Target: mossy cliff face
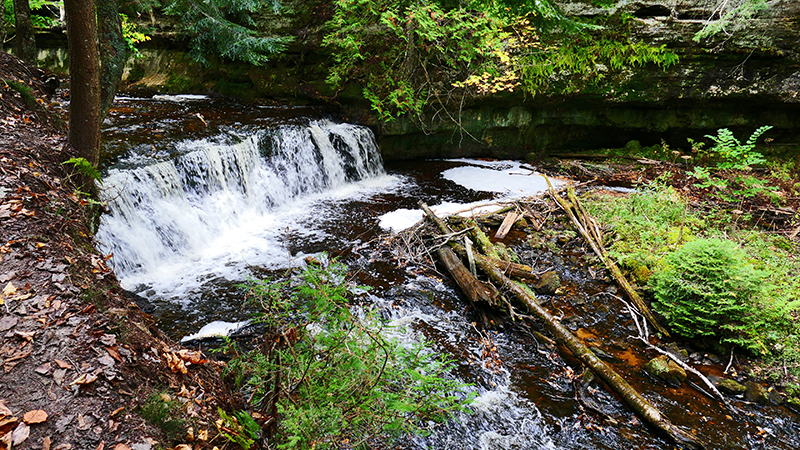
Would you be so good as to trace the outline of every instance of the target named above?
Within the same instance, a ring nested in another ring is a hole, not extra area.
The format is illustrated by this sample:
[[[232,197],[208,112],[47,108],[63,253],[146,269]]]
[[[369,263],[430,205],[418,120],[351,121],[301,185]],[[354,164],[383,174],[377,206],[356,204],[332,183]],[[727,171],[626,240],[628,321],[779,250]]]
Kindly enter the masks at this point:
[[[800,2],[788,0],[770,1],[769,8],[738,27],[734,33],[696,42],[692,39],[720,1],[716,0],[558,0],[563,11],[571,16],[597,19],[614,14],[626,14],[632,17],[633,40],[666,46],[680,56],[680,62],[664,71],[653,64],[610,73],[599,83],[588,85],[578,94],[563,95],[557,82],[535,98],[519,93],[483,98],[464,106],[459,124],[440,114],[420,121],[402,118],[392,123],[379,123],[356,85],[335,93],[324,82],[330,57],[321,46],[321,24],[330,16],[332,6],[325,2],[285,2],[289,12],[265,14],[258,19],[264,31],[277,35],[291,34],[295,39],[288,52],[266,67],[256,68],[237,63],[217,62],[208,67],[198,67],[177,50],[157,50],[132,65],[128,78],[132,85],[176,92],[213,92],[284,104],[335,103],[351,120],[372,126],[377,132],[386,159],[459,156],[532,157],[555,150],[618,147],[633,139],[650,146],[665,140],[673,146],[686,147],[686,137],[698,138],[724,127],[731,128],[738,136],[748,134],[758,126],[768,124],[776,127],[769,133],[775,144],[800,144]]]

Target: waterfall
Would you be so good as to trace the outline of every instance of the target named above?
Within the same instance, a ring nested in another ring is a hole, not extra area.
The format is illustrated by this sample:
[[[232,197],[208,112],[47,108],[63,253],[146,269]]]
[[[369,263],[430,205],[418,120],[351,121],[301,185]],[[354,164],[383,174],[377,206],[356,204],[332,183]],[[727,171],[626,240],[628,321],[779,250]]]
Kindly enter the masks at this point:
[[[285,253],[279,233],[288,225],[279,214],[317,195],[368,180],[386,176],[372,132],[365,127],[320,120],[304,125],[284,125],[252,132],[247,135],[231,135],[218,140],[185,141],[179,144],[177,155],[167,160],[158,161],[137,155],[109,170],[101,188],[101,198],[107,205],[107,213],[102,216],[97,239],[105,251],[112,254],[112,264],[124,285],[129,288],[140,282],[182,272],[197,272],[199,266],[207,266],[207,272],[217,274],[232,264],[231,259],[246,259],[245,264],[263,263],[263,255]]]

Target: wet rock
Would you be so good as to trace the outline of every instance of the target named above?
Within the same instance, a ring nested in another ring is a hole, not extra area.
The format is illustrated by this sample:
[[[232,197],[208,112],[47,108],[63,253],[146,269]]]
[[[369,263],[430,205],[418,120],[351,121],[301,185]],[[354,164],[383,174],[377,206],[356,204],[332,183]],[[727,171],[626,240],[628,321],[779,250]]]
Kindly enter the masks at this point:
[[[685,370],[665,355],[661,355],[651,360],[646,364],[645,368],[649,373],[655,377],[663,380],[672,385],[680,385],[687,377]]]
[[[689,357],[689,353],[687,349],[681,348],[676,342],[671,342],[664,345],[664,349],[677,356],[683,361],[687,361]]]
[[[744,393],[747,389],[747,387],[736,381],[731,379],[713,376],[713,375],[706,376],[721,392],[733,395],[738,395]]]
[[[561,287],[561,283],[560,278],[557,272],[553,271],[548,271],[542,275],[538,283],[534,286],[534,290],[539,294],[544,295],[551,295],[555,294],[557,290]]]
[[[752,402],[759,403],[763,405],[767,405],[770,404],[769,397],[769,392],[761,385],[753,381],[748,381],[744,383],[745,389],[744,397],[748,402]]]

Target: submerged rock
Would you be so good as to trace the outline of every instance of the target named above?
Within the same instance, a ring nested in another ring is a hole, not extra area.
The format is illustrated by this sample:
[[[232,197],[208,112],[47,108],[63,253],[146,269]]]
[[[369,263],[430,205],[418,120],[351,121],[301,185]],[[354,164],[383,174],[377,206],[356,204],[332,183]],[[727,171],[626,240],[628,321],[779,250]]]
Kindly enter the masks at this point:
[[[687,377],[685,370],[667,356],[661,355],[649,361],[645,366],[645,370],[655,377],[663,380],[672,385],[680,385]]]

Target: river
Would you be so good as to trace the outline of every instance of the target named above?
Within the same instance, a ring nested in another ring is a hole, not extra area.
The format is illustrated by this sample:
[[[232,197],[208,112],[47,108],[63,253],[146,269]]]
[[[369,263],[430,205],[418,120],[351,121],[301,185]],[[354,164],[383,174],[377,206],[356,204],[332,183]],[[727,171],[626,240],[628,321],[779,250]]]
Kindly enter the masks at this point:
[[[206,331],[236,328],[249,318],[238,284],[250,278],[281,277],[287,269],[302,265],[305,257],[324,251],[349,265],[360,283],[374,287],[369,297],[390,324],[405,325],[404,340],[429,339],[435,349],[458,362],[455,374],[478,392],[472,413],[435,429],[430,437],[408,439],[400,444],[407,449],[671,449],[670,443],[643,424],[605,389],[596,385],[587,392],[595,412],[577,404],[571,375],[579,364],[540,344],[524,324],[508,321],[494,330],[477,330],[472,313],[448,280],[393,263],[377,244],[388,228],[414,224],[418,200],[443,208],[535,193],[543,184],[529,166],[510,161],[445,160],[383,163],[370,129],[336,120],[333,115],[317,109],[243,105],[229,99],[198,96],[159,96],[152,98],[119,98],[104,126],[105,160],[102,199],[109,204],[96,236],[100,247],[107,254],[124,288],[136,293],[146,310],[158,319],[160,328],[177,340],[193,336],[207,324]],[[580,255],[524,251],[523,260],[539,269],[556,268],[564,283],[564,292],[547,299],[583,341],[600,347],[617,370],[676,423],[705,437],[716,448],[800,448],[800,421],[784,408],[757,405],[733,398],[738,414],[732,415],[690,383],[674,389],[640,373],[650,354],[627,338],[635,330],[622,305],[604,294],[614,287],[593,278]],[[496,347],[497,367],[480,357],[488,345]],[[714,364],[700,367],[701,371],[719,375],[722,369]]]

